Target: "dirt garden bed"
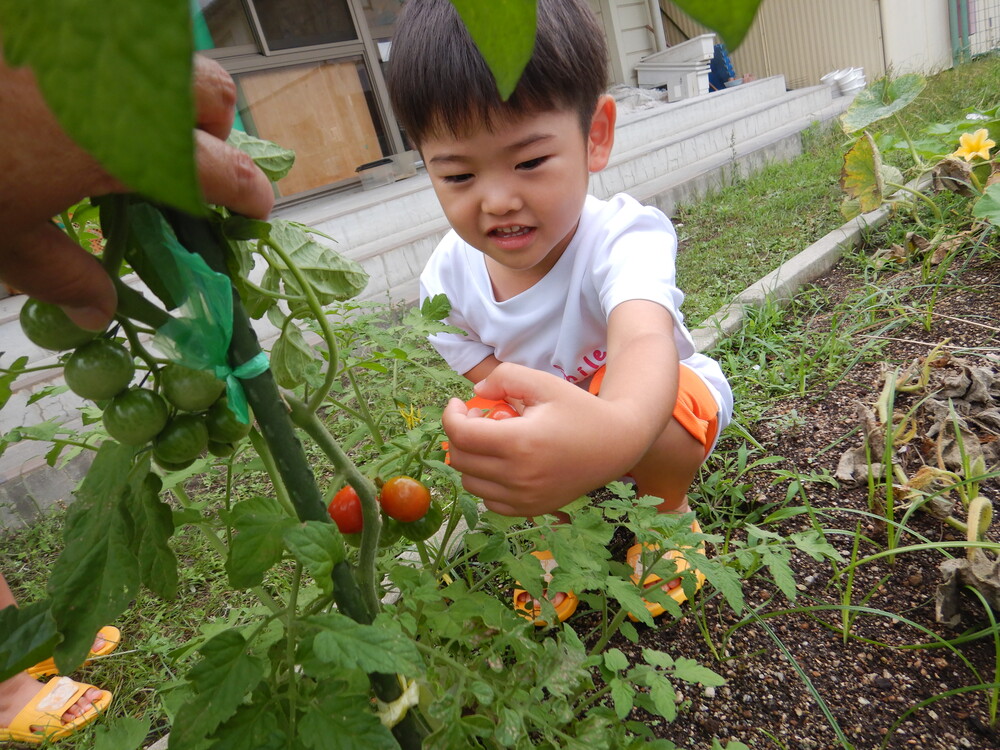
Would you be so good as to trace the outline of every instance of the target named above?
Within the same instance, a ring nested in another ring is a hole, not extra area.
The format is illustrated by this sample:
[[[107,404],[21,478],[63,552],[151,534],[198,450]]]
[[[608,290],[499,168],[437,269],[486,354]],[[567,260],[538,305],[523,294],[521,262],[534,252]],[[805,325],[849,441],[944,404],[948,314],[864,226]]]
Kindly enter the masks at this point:
[[[751,576],[744,588],[748,610],[738,617],[718,596],[706,600],[700,612],[657,630],[641,629],[638,645],[619,637],[611,644],[630,654],[648,646],[696,659],[725,675],[727,685],[683,694],[689,711],[672,724],[661,724],[656,733],[684,747],[708,748],[713,738],[742,741],[752,747],[810,748],[879,748],[890,733],[886,748],[1000,748],[1000,733],[990,726],[989,707],[998,687],[960,691],[980,683],[996,683],[997,650],[992,634],[946,649],[933,636],[948,640],[992,626],[982,604],[963,594],[960,621],[955,628],[935,622],[935,594],[943,553],[927,549],[867,563],[836,579],[830,566],[797,552],[792,561],[800,597],[790,603],[764,575]],[[744,483],[746,502],[730,510],[759,522],[761,509],[786,505],[787,481],[776,482],[776,467],[799,477],[834,476],[843,452],[861,444],[859,405],[871,407],[882,388],[885,372],[928,357],[943,340],[949,342],[934,354],[936,369],[957,368],[954,356],[987,370],[1000,368],[997,322],[1000,318],[1000,268],[992,258],[953,268],[951,281],[933,300],[931,316],[912,314],[926,308],[932,289],[920,283],[920,267],[880,277],[878,287],[910,290],[897,299],[897,313],[890,308],[879,312],[882,324],[910,313],[914,319],[879,338],[878,357],[862,359],[823,391],[777,399],[770,404],[767,417],[745,425],[763,456],[781,456],[783,461],[727,480]],[[885,550],[884,492],[870,499],[868,482],[855,486],[827,481],[803,481],[803,496],[790,504],[808,503],[847,565],[857,538],[856,559]],[[843,262],[815,285],[824,291],[826,312],[814,312],[804,326],[815,332],[837,336],[837,324],[830,313],[863,283],[851,262]],[[911,515],[896,545],[963,540],[962,534],[924,512]],[[918,434],[908,448],[921,462],[935,463],[924,410],[917,408]],[[800,514],[767,528],[786,535],[810,526],[810,515]],[[995,428],[971,421],[977,439],[986,446],[996,438]],[[845,636],[842,604],[866,607],[870,614],[855,613]],[[910,411],[919,395],[897,399],[896,410]],[[996,496],[996,478],[982,485],[984,495]],[[853,346],[860,349],[867,341],[855,328]],[[962,559],[963,549],[950,549],[949,554]],[[721,457],[736,448],[722,444]],[[955,697],[932,700],[951,691]]]

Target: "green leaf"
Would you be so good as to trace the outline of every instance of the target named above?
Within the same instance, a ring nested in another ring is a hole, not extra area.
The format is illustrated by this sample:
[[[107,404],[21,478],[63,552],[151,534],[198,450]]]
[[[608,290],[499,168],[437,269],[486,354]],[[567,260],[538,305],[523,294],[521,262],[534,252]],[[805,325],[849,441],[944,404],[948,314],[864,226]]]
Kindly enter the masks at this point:
[[[334,613],[310,618],[306,622],[321,629],[314,641],[315,656],[325,662],[335,664],[345,669],[360,669],[366,672],[398,673],[413,674],[422,670],[422,661],[414,643],[400,634],[379,627],[361,624],[343,615]]]
[[[202,740],[236,712],[246,695],[254,690],[266,672],[266,663],[261,659],[247,653],[247,643],[241,634],[235,630],[227,630],[216,636],[199,650],[204,658],[189,671],[187,678],[196,695],[178,711],[171,733],[171,744],[181,748]]]
[[[441,293],[425,299],[422,303],[420,309],[420,313],[422,317],[428,320],[441,321],[450,313],[451,309],[450,302],[445,294]]]
[[[762,561],[767,567],[776,585],[790,602],[794,602],[797,597],[797,592],[794,576],[787,558],[787,552],[782,548],[778,548],[778,552],[765,546],[757,548],[761,554]]]
[[[674,665],[673,677],[691,683],[699,683],[705,686],[719,686],[725,683],[724,678],[708,668],[702,666],[694,660],[687,657],[676,657]]]
[[[736,50],[752,25],[761,0],[675,0],[676,4],[693,19],[718,33],[730,51]]]
[[[230,134],[227,143],[247,153],[272,182],[276,182],[287,175],[293,166],[295,159],[295,152],[282,147],[274,143],[248,134],[235,128]]]
[[[609,648],[604,652],[603,656],[606,667],[613,671],[622,671],[628,668],[629,661],[625,654],[620,649],[614,648]]]
[[[535,0],[493,0],[489,3],[478,0],[451,0],[494,76],[500,96],[504,101],[513,93],[523,71],[530,59],[534,49],[537,17]]]
[[[367,695],[359,693],[350,694],[338,692],[324,695],[306,711],[299,723],[299,738],[304,745],[312,750],[354,750],[359,747],[374,750],[391,750],[400,746],[370,707],[370,700]]]
[[[6,405],[12,394],[11,384],[17,379],[28,363],[28,357],[24,356],[19,358],[8,368],[0,375],[0,410]]]
[[[0,682],[51,656],[58,640],[55,624],[50,612],[51,601],[45,600],[21,607],[9,606],[0,611],[0,631],[3,635],[0,645]]]
[[[981,198],[979,198],[973,208],[972,214],[974,217],[986,220],[996,225],[1000,225],[1000,183],[995,183],[987,187]]]
[[[135,750],[143,746],[150,729],[150,722],[127,716],[113,718],[108,724],[99,726],[95,733],[94,750]]]
[[[232,587],[241,589],[259,585],[262,581],[264,573],[281,560],[284,550],[284,532],[297,523],[289,517],[274,498],[255,497],[235,505],[230,515],[230,522],[237,532],[233,539],[226,565]]]
[[[104,625],[115,620],[125,609],[134,597],[139,585],[138,563],[132,551],[132,527],[121,507],[141,487],[142,477],[131,471],[134,450],[108,440],[101,445],[85,478],[76,493],[76,501],[70,506],[64,531],[65,548],[54,566],[48,585],[53,602],[53,615],[63,640],[55,649],[55,660],[62,674],[69,674],[84,661],[93,643],[94,634]]]
[[[317,242],[296,223],[276,219],[272,224],[270,243],[282,250],[297,267],[311,286],[321,304],[327,305],[335,301],[348,299],[360,293],[367,286],[368,274],[356,263],[346,258],[331,248]],[[299,283],[281,261],[275,258],[275,264],[282,276],[282,280],[291,294],[300,295],[304,292]]]
[[[926,86],[926,79],[918,74],[907,74],[895,79],[880,78],[858,93],[846,112],[841,117],[841,124],[845,133],[852,133],[862,130],[877,121],[887,118],[913,102]]]
[[[826,560],[832,560],[843,563],[843,556],[826,538],[820,531],[811,529],[804,532],[790,533],[789,538],[797,548],[819,562]]]
[[[195,112],[191,85],[194,48],[188,0],[148,3],[129,0],[106,0],[97,8],[87,0],[0,0],[0,32],[5,56],[12,65],[30,65],[35,72],[42,93],[68,135],[132,190],[193,213],[203,213],[194,157]]]
[[[719,563],[715,560],[689,554],[688,557],[694,566],[705,575],[708,582],[722,593],[730,607],[738,614],[742,612],[744,607],[743,589],[739,576],[731,569]]]
[[[282,332],[272,346],[270,354],[270,366],[276,383],[283,388],[294,389],[309,381],[312,373],[319,373],[320,354],[307,343],[302,332],[293,322],[282,328]]]
[[[615,678],[610,681],[611,695],[615,712],[619,719],[624,719],[631,711],[634,705],[635,691],[634,687],[627,682],[619,678]]]
[[[345,559],[346,551],[343,540],[335,524],[315,521],[308,521],[303,524],[294,526],[286,530],[284,536],[285,543],[292,554],[305,568],[316,581],[325,594],[332,594],[332,581],[331,577],[334,566]]]
[[[287,737],[278,725],[279,705],[274,701],[241,706],[234,715],[222,724],[213,734],[212,750],[245,750],[250,747],[256,750],[280,750],[287,745]]]
[[[884,200],[884,187],[881,169],[881,159],[871,134],[865,133],[845,155],[841,178],[841,186],[849,198],[857,200],[859,210],[863,213],[875,210],[881,206]]]
[[[134,524],[134,547],[138,558],[141,580],[149,589],[164,599],[171,599],[175,596],[178,584],[177,558],[168,543],[175,529],[172,508],[160,499],[162,480],[154,474],[147,474],[139,491],[135,493],[128,509]]]

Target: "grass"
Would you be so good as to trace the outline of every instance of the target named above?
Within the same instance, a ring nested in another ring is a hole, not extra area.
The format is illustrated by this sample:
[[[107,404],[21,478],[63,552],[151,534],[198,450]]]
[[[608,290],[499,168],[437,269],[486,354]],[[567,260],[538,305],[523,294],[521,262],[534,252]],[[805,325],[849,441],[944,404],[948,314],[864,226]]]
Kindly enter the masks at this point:
[[[807,289],[783,309],[769,304],[751,314],[743,328],[715,352],[732,380],[743,425],[767,419],[777,432],[794,433],[806,425],[795,409],[775,412],[771,406],[791,397],[821,398],[861,361],[878,361],[886,337],[908,321],[933,312],[934,295],[952,282],[947,268],[933,272],[922,286],[894,287],[861,250],[847,260],[856,268],[856,286],[850,290]],[[695,204],[680,208],[677,219],[681,244],[680,285],[688,295],[685,308],[690,324],[698,324],[738,292],[841,223],[838,182],[843,140],[838,132],[808,132],[803,155],[790,164],[776,164]],[[181,584],[176,601],[162,603],[143,592],[121,621],[126,640],[118,654],[82,671],[81,676],[114,691],[124,712],[151,721],[153,734],[167,726],[158,690],[171,682],[190,660],[198,637],[226,624],[249,621],[257,614],[258,600],[247,593],[232,593],[225,584],[224,563],[200,531],[186,528],[175,537],[175,549],[181,560]],[[831,484],[830,476],[806,467],[790,467],[780,458],[751,447],[752,436],[733,430],[707,465],[693,497],[707,531],[724,534],[728,542],[748,522],[765,525],[783,512],[810,517],[812,523],[825,529],[833,523],[809,507],[810,487]],[[0,539],[0,567],[23,602],[43,599],[45,582],[61,546],[62,513],[52,513],[26,529],[5,532]],[[1000,58],[990,58],[934,77],[911,118],[928,122],[959,116],[968,105],[984,108],[997,105]],[[854,576],[839,582],[844,639],[850,637],[850,625],[870,594]],[[411,404],[432,403],[441,386],[432,379],[422,382],[425,393],[417,394],[396,382],[406,371],[393,369],[392,382]],[[264,475],[253,466],[238,479],[237,494],[242,497],[268,493]],[[220,476],[208,475],[189,486],[189,493],[203,503],[218,502]],[[880,245],[902,240],[904,227],[895,222],[869,235],[868,242]],[[90,733],[63,743],[63,747],[92,747],[94,737]],[[848,547],[855,561],[862,533],[859,525]],[[770,485],[766,503],[755,503],[762,479]],[[995,625],[983,633],[994,639],[999,631]],[[284,585],[281,580],[265,580],[264,587]],[[990,693],[992,713],[996,714],[996,693]],[[808,605],[791,611],[796,614],[810,611]]]
[[[790,163],[776,163],[693,204],[679,206],[675,220],[679,236],[678,281],[686,296],[684,311],[688,326],[695,326],[709,317],[738,293],[841,224],[840,204],[843,195],[838,184],[846,139],[837,125],[825,132],[817,128],[803,134],[803,154]],[[902,111],[901,118],[906,128],[916,133],[922,126],[961,118],[970,109],[985,110],[1000,104],[996,81],[1000,80],[1000,56],[989,56],[932,77],[916,103]],[[876,123],[876,128],[892,128],[893,122]]]

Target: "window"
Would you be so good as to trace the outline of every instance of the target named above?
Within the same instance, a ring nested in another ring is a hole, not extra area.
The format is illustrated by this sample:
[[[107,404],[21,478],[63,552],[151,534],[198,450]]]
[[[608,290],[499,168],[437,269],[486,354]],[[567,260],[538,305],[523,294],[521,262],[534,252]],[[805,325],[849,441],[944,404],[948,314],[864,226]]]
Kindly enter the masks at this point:
[[[372,31],[382,40],[389,39],[402,0],[192,0],[197,46],[220,61],[236,79],[239,93],[239,107],[236,127],[297,152],[293,170],[275,186],[280,199],[302,198],[317,192],[357,184],[356,167],[403,149],[403,141],[390,112],[379,62],[379,52]]]

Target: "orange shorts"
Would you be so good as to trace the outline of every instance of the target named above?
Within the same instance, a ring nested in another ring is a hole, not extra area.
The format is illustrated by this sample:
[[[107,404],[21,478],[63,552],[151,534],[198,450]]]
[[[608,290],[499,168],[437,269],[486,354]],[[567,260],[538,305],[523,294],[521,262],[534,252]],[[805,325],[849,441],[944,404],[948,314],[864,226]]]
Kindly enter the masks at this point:
[[[672,416],[685,430],[704,446],[706,456],[710,453],[718,432],[718,404],[702,378],[684,364],[679,364],[678,393]],[[592,394],[597,395],[607,369],[602,366],[592,377],[588,389]]]

